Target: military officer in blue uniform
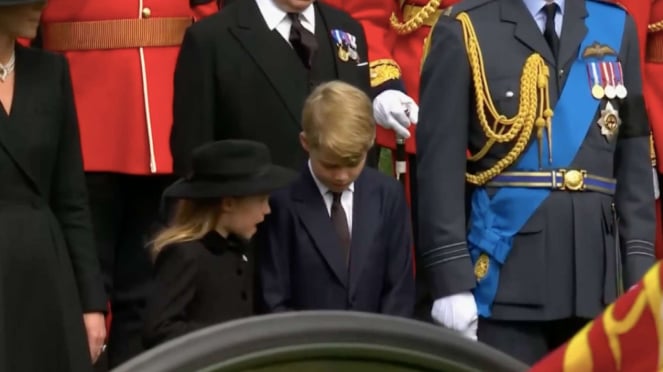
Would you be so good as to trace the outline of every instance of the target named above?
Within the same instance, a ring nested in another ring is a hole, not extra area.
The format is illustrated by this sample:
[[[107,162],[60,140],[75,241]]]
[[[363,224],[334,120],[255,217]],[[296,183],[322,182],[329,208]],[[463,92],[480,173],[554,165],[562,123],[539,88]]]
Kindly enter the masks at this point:
[[[571,336],[622,292],[636,282],[654,262],[654,206],[649,148],[649,129],[642,97],[638,44],[633,20],[619,7],[599,0],[464,0],[438,21],[428,40],[428,51],[421,77],[421,110],[416,138],[419,154],[418,175],[420,243],[417,248],[418,272],[426,274],[434,299],[431,315],[436,322],[491,345],[531,364]]]

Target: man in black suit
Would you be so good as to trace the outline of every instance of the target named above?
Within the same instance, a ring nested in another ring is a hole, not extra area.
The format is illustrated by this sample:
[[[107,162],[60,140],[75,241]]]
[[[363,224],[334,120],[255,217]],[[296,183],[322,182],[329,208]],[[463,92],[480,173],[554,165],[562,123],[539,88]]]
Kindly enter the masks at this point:
[[[191,26],[184,38],[175,73],[174,122],[170,140],[176,174],[187,174],[192,149],[205,142],[223,139],[249,139],[265,143],[269,147],[276,164],[300,170],[308,157],[299,146],[300,119],[304,100],[315,86],[325,81],[341,80],[356,86],[368,94],[370,86],[366,41],[362,27],[347,14],[321,3],[310,0],[248,0],[232,3],[221,12]]]

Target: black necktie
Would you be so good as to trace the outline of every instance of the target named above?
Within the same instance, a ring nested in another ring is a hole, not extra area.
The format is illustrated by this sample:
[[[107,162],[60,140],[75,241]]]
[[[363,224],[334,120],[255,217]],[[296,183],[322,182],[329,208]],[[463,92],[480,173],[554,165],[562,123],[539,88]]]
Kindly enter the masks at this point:
[[[342,253],[346,263],[348,263],[350,246],[351,241],[346,213],[341,203],[341,199],[342,193],[332,193],[333,198],[331,208],[331,220],[341,243]]]
[[[290,30],[289,40],[293,48],[306,68],[310,69],[313,62],[313,56],[318,47],[316,38],[313,33],[304,28],[300,20],[300,13],[287,13],[293,23]]]
[[[544,37],[551,49],[556,61],[558,57],[559,47],[560,41],[556,31],[555,24],[555,17],[559,6],[555,3],[550,3],[542,7],[546,15],[546,20],[544,32]]]

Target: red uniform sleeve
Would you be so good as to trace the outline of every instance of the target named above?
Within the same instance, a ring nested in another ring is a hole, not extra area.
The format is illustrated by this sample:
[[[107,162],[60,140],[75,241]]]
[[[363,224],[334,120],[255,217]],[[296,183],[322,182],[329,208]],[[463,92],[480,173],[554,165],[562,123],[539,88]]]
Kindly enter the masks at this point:
[[[400,89],[404,90],[400,81],[400,68],[393,57],[393,49],[398,35],[391,25],[390,21],[391,15],[399,13],[399,5],[398,0],[325,0],[326,3],[346,12],[363,26],[367,40],[368,48],[369,65],[371,70],[371,86],[375,88],[384,84],[398,82]]]
[[[615,2],[624,8],[634,19],[638,33],[641,60],[644,65],[646,47],[647,31],[647,27],[651,16],[652,0],[615,0]]]

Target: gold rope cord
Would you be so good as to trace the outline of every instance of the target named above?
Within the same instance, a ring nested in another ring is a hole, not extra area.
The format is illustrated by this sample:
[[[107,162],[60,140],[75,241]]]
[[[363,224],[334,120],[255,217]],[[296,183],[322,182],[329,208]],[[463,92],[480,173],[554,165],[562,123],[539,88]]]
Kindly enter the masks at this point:
[[[518,112],[514,117],[508,118],[498,112],[491,97],[486,76],[482,54],[474,28],[469,16],[465,13],[461,13],[456,17],[460,22],[463,29],[465,45],[468,56],[475,91],[477,116],[482,129],[488,140],[479,152],[471,156],[469,160],[475,162],[480,160],[488,153],[495,143],[506,143],[516,140],[515,144],[505,157],[496,162],[492,167],[476,174],[466,173],[466,180],[472,184],[483,185],[513,164],[524,151],[535,128],[539,147],[539,166],[543,157],[542,141],[545,130],[548,141],[548,161],[552,162],[552,133],[551,120],[553,113],[550,104],[548,84],[549,70],[545,62],[539,54],[534,53],[526,60],[521,78],[519,107]]]
[[[651,33],[662,31],[663,31],[663,20],[656,22],[648,25],[648,32]]]
[[[392,13],[390,20],[391,27],[400,35],[408,34],[420,28],[424,24],[427,19],[435,14],[439,7],[441,0],[429,0],[427,4],[420,9],[413,17],[405,22],[400,22],[396,14]]]

